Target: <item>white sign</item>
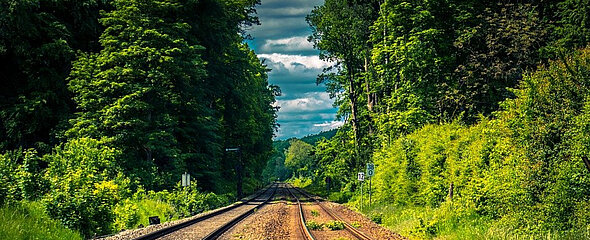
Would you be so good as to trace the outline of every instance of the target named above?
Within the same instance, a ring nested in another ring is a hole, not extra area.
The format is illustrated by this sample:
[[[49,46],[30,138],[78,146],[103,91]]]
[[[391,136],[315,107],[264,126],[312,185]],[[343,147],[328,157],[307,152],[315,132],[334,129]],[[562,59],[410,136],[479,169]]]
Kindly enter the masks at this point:
[[[358,175],[358,181],[364,181],[365,175],[365,173],[363,172],[359,172]]]
[[[186,173],[182,174],[182,178],[181,183],[182,181],[182,186],[185,187],[190,185],[190,174],[189,174],[185,172]]]
[[[374,168],[374,164],[372,163],[368,163],[367,166],[367,176],[370,177],[374,176],[375,171]]]

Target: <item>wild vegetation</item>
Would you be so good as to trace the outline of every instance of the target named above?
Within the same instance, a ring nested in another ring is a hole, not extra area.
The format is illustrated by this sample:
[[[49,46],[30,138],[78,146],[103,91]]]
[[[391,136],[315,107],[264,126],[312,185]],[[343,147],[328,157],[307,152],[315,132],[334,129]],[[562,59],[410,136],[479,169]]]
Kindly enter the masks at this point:
[[[106,234],[147,224],[147,217],[157,215],[164,221],[194,214],[229,203],[245,192],[251,192],[262,184],[262,169],[272,151],[272,139],[276,126],[274,100],[280,89],[267,83],[267,69],[243,41],[247,36],[244,28],[258,23],[254,8],[260,1],[190,0],[92,0],[84,1],[10,0],[0,2],[0,136],[0,200],[2,219],[15,219],[14,224],[39,221],[46,222],[47,235],[25,232],[11,234],[23,227],[3,226],[0,235],[18,238],[70,238],[66,235],[88,237]],[[191,174],[193,186],[179,187],[181,174],[186,172]],[[226,152],[224,148],[239,148],[239,152]],[[64,227],[80,233],[69,233]]]
[[[314,32],[309,39],[320,52],[320,57],[334,64],[318,77],[318,84],[324,84],[339,107],[339,117],[347,123],[331,138],[309,146],[296,141],[285,152],[286,158],[302,160],[302,165],[284,163],[294,174],[295,182],[335,200],[360,209],[360,184],[356,173],[365,171],[367,162],[376,164],[376,175],[371,179],[373,204],[369,207],[365,196],[363,211],[376,221],[412,238],[473,239],[536,238],[586,239],[590,230],[588,211],[590,187],[590,163],[587,159],[590,142],[590,129],[587,124],[590,99],[590,3],[586,0],[526,1],[373,1],[326,0],[323,5],[315,8],[307,19]],[[303,155],[289,157],[290,152]]]

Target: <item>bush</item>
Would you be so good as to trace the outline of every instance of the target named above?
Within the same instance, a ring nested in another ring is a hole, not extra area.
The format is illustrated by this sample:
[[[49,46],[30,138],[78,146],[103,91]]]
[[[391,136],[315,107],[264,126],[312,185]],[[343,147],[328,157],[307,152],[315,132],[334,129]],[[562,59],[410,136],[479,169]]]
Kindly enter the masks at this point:
[[[37,155],[35,149],[30,149],[28,150],[19,150],[9,151],[4,154],[0,154],[0,205],[11,202],[19,201],[23,199],[30,200],[35,200],[39,198],[47,188],[47,181],[42,177],[40,165],[41,160]]]
[[[449,213],[445,216],[415,217],[413,233],[428,237],[437,235],[444,224],[455,224],[468,219],[483,219],[502,229],[501,233],[512,232],[517,236],[539,236],[549,232],[562,236],[567,236],[578,229],[587,229],[589,223],[587,209],[590,192],[590,176],[583,160],[590,150],[590,77],[590,47],[541,67],[535,72],[525,76],[519,89],[514,91],[516,98],[507,100],[502,104],[503,110],[495,113],[496,119],[481,119],[479,123],[472,126],[465,126],[457,122],[437,125],[427,125],[411,133],[384,144],[372,155],[376,166],[376,174],[374,178],[375,196],[378,202],[391,204],[395,207],[435,208],[430,213],[440,214]]]
[[[319,215],[319,211],[315,210],[311,210],[311,215],[315,217],[318,217]]]
[[[119,231],[127,229],[131,229],[139,225],[140,215],[138,209],[137,203],[129,199],[124,199],[126,200],[120,202],[116,206],[114,210],[115,218],[114,226],[117,231]]]
[[[330,221],[325,224],[325,225],[327,228],[334,231],[335,230],[340,230],[344,229],[344,224],[342,222],[338,221]]]
[[[174,206],[176,210],[180,215],[182,217],[190,216],[209,210],[230,204],[230,195],[218,195],[214,193],[203,193],[198,190],[196,181],[192,181],[191,187],[181,187],[179,183],[175,190],[165,197],[167,202]],[[158,192],[153,194],[158,195]],[[161,198],[162,196],[156,198]]]
[[[304,188],[312,184],[312,180],[309,178],[303,177],[299,177],[290,180],[291,184],[295,187],[302,188]]]
[[[345,203],[349,201],[352,198],[353,194],[354,193],[348,192],[333,192],[328,196],[328,200],[331,201],[339,203]]]
[[[375,222],[377,224],[382,224],[382,220],[383,216],[382,214],[376,214],[371,216],[371,221]]]
[[[120,200],[130,196],[128,188],[129,181],[120,172],[117,166],[117,160],[120,156],[120,152],[105,145],[104,141],[86,138],[72,140],[55,148],[53,153],[43,157],[50,164],[45,175],[49,182],[51,191],[44,197],[43,202],[50,216],[61,221],[67,227],[81,231],[87,237],[111,233],[114,229],[113,224],[115,218],[114,209]]]
[[[318,223],[312,220],[306,222],[306,226],[311,230],[322,230],[323,228],[323,224]]]

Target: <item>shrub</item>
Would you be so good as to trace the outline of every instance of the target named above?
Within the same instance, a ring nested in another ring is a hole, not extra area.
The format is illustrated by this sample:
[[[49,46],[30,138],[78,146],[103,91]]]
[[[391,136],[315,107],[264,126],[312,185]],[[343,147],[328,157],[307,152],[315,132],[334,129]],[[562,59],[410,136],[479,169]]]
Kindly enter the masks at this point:
[[[34,149],[23,150],[19,150],[9,151],[4,154],[0,154],[0,205],[10,202],[18,201],[23,199],[30,200],[37,200],[47,188],[47,181],[42,177],[40,165],[41,160]]]
[[[372,215],[371,218],[372,221],[378,224],[382,224],[382,218],[383,218],[382,214],[375,214],[377,215]]]
[[[295,187],[302,188],[304,188],[312,184],[312,180],[309,178],[303,177],[299,177],[290,180],[291,184]]]
[[[51,191],[44,197],[43,202],[50,216],[61,221],[65,225],[70,228],[80,230],[86,237],[110,233],[114,230],[113,223],[115,219],[114,208],[120,200],[130,195],[127,188],[129,181],[120,172],[116,163],[120,152],[105,145],[103,140],[84,138],[80,139],[72,140],[55,148],[52,154],[43,157],[50,164],[45,175],[49,182]]]
[[[114,226],[117,231],[127,229],[131,229],[135,227],[139,224],[140,218],[137,203],[132,201],[129,199],[125,199],[124,201],[120,201],[116,206],[114,210],[115,218]]]
[[[452,218],[461,219],[467,216],[473,219],[487,219],[518,236],[524,236],[550,232],[560,234],[587,228],[589,222],[587,213],[588,197],[590,193],[590,178],[583,160],[590,150],[590,77],[590,47],[541,67],[536,72],[525,75],[518,90],[513,90],[516,97],[502,103],[503,110],[495,113],[495,119],[481,119],[479,123],[472,126],[465,126],[457,122],[425,126],[413,132],[383,144],[372,156],[376,166],[376,175],[373,180],[375,188],[375,198],[382,203],[388,203],[398,207],[432,208],[441,213],[447,208],[452,209]],[[415,223],[414,233],[428,237],[438,235],[442,223],[454,223],[460,221],[444,217],[440,219],[425,219]]]
[[[315,217],[318,217],[319,215],[319,211],[315,210],[311,210],[311,215]]]
[[[344,224],[342,222],[338,221],[330,221],[325,224],[325,225],[327,228],[334,231],[335,230],[340,230],[344,229]]]
[[[345,203],[349,201],[352,198],[353,194],[352,192],[347,192],[341,191],[343,192],[333,192],[328,196],[328,200],[339,203]]]
[[[355,221],[350,224],[355,228],[360,228],[362,226],[359,222]]]
[[[230,203],[229,195],[218,195],[214,193],[203,193],[198,190],[196,181],[192,181],[191,187],[181,187],[179,183],[175,190],[165,197],[168,203],[172,204],[180,215],[181,216],[190,216],[226,205]],[[156,197],[159,193],[155,193]],[[164,196],[159,196],[158,199]]]
[[[311,230],[322,230],[323,228],[323,224],[318,223],[312,220],[306,222],[306,226]]]

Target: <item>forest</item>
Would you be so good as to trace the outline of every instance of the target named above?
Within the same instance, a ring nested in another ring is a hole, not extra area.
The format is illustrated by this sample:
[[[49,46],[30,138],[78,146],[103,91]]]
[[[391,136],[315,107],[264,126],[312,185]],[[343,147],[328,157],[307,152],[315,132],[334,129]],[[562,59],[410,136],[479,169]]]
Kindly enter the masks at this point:
[[[244,42],[247,28],[259,23],[254,11],[260,0],[1,0],[0,5],[0,163],[0,230],[0,239],[78,239],[98,236],[147,225],[147,216],[159,216],[162,221],[177,219],[228,204],[260,187],[262,183],[262,170],[273,150],[272,139],[277,127],[275,97],[280,95],[280,88],[268,84],[266,67]],[[193,179],[191,186],[183,188],[180,183],[182,173],[189,173]],[[240,151],[225,151],[229,147]]]
[[[264,171],[276,173],[271,177],[288,178],[311,191],[361,210],[375,221],[411,238],[464,239],[587,239],[590,233],[590,124],[590,1],[584,0],[504,1],[444,0],[414,1],[391,0],[327,0],[306,16],[313,33],[308,39],[320,53],[320,58],[333,63],[317,79],[317,84],[323,84],[339,109],[338,118],[346,122],[334,136],[311,144],[295,139],[286,145],[276,142],[274,147],[286,149]],[[357,180],[357,172],[365,172],[367,163],[375,163],[375,176],[371,178],[372,202],[361,198],[361,183],[367,192],[368,180],[363,183]]]

